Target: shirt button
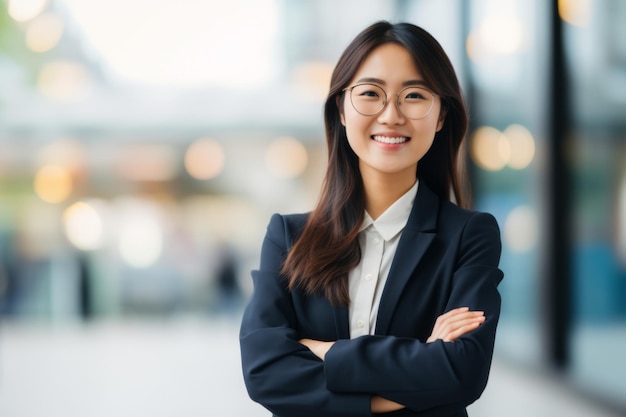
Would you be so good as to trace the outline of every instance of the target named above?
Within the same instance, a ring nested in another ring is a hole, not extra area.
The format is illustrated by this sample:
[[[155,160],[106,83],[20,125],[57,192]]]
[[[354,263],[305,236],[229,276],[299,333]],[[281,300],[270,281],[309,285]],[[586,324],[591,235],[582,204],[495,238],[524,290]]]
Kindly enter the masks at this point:
[[[368,274],[364,277],[366,281],[371,281],[373,277],[372,274]]]
[[[376,238],[373,239],[375,240],[373,240],[375,244],[377,244],[381,241],[380,240],[377,236]]]
[[[360,320],[358,321],[357,322],[358,327],[360,327],[360,328],[364,327],[364,321]]]

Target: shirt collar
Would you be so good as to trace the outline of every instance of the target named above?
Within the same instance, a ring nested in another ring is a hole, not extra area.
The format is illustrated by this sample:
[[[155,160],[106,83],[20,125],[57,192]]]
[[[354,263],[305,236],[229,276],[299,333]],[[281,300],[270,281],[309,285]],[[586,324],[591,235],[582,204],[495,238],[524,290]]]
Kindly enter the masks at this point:
[[[412,187],[375,220],[373,220],[369,214],[365,212],[364,220],[360,230],[361,232],[370,226],[374,227],[386,241],[390,240],[403,230],[408,220],[418,188],[418,180]]]

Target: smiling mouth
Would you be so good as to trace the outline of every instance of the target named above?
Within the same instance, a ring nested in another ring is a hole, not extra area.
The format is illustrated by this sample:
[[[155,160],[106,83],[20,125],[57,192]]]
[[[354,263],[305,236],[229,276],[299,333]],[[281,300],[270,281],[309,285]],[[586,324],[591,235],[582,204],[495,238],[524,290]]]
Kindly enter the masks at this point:
[[[388,144],[400,144],[408,141],[410,137],[393,137],[374,135],[372,139],[378,142]]]

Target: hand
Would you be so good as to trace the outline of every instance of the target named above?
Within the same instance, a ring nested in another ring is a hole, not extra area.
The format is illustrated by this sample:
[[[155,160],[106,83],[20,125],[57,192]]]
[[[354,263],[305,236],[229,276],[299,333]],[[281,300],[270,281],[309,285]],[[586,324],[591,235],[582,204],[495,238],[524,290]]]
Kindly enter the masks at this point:
[[[373,396],[371,399],[371,413],[385,413],[405,408],[405,406],[379,396]],[[333,346],[335,342],[327,342],[310,339],[302,339],[298,341],[308,348],[319,358],[323,361],[328,350]]]
[[[451,342],[461,336],[470,332],[480,326],[485,320],[484,312],[480,311],[469,311],[469,307],[463,307],[454,309],[441,315],[437,319],[430,337],[427,340],[427,344],[439,339],[445,342]]]
[[[319,358],[323,361],[328,350],[333,346],[335,342],[328,342],[320,341],[312,339],[302,339],[298,341],[307,347]]]

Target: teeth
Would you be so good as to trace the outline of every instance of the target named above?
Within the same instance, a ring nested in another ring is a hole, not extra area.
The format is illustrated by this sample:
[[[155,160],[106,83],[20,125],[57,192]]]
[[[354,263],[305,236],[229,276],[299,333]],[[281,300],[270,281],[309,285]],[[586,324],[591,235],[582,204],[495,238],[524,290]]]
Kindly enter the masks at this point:
[[[397,144],[406,142],[408,139],[408,137],[396,137],[376,136],[372,136],[375,141],[384,143],[389,144]]]

